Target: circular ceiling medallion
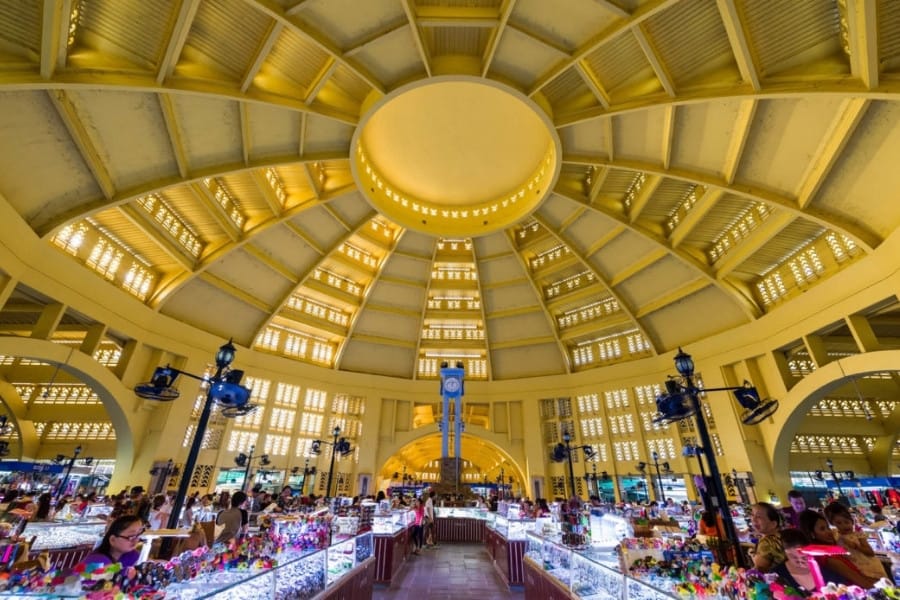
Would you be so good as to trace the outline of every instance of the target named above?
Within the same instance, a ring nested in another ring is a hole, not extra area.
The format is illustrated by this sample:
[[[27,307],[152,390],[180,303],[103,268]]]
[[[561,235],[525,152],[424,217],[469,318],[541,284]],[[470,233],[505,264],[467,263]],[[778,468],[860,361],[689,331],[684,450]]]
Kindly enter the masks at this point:
[[[539,106],[523,95],[501,84],[473,78],[448,77],[434,79],[402,88],[380,100],[365,115],[353,137],[351,166],[358,185],[372,205],[389,218],[405,227],[440,236],[479,236],[510,226],[529,214],[551,191],[560,170],[560,142],[552,123]]]

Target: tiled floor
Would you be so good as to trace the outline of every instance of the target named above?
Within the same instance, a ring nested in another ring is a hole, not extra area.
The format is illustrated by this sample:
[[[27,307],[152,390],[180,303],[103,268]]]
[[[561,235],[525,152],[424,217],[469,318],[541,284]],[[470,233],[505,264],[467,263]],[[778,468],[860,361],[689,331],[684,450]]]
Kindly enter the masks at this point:
[[[493,600],[523,598],[523,591],[509,591],[491,563],[483,544],[444,544],[435,548],[423,550],[420,555],[412,555],[402,567],[389,588],[376,587],[373,598],[377,600],[447,600],[468,599]]]

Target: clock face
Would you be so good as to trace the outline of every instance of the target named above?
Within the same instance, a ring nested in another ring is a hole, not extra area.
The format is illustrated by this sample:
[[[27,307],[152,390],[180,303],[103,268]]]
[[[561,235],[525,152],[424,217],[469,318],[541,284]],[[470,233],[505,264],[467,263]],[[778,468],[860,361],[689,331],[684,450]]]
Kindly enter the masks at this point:
[[[456,377],[446,378],[444,385],[445,389],[450,392],[457,392],[460,388],[460,383],[459,379],[455,378]]]

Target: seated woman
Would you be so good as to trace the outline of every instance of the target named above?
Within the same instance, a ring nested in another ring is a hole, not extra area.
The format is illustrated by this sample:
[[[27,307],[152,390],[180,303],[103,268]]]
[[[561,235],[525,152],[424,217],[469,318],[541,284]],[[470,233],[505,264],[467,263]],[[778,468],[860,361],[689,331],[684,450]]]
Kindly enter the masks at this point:
[[[857,585],[867,589],[873,587],[878,579],[864,575],[846,556],[842,555],[816,556],[817,562],[822,570],[826,582],[843,583]],[[832,546],[836,545],[835,536],[824,516],[821,513],[808,509],[801,512],[798,517],[799,528],[810,540],[814,544],[828,545]],[[832,577],[830,580],[826,572]]]
[[[833,502],[825,507],[824,513],[827,519],[837,532],[836,537],[837,543],[850,553],[849,559],[864,575],[878,579],[887,577],[884,567],[867,541],[867,537],[864,533],[855,531],[855,520],[847,507],[837,502]]]
[[[753,528],[760,536],[755,549],[751,554],[755,569],[764,572],[773,571],[786,561],[784,547],[779,533],[781,521],[779,512],[771,503],[760,502],[753,505],[750,519]]]
[[[81,564],[105,564],[120,563],[123,568],[134,566],[139,558],[140,554],[136,547],[145,529],[141,517],[134,515],[126,515],[118,518],[111,523],[97,548],[82,560]]]

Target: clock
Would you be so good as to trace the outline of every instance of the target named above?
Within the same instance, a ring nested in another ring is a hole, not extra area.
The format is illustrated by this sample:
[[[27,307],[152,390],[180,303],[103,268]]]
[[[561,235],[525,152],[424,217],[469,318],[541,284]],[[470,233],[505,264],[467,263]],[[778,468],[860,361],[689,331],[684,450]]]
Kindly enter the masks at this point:
[[[447,377],[444,382],[444,389],[448,392],[454,393],[460,390],[461,384],[460,380],[456,377]]]

